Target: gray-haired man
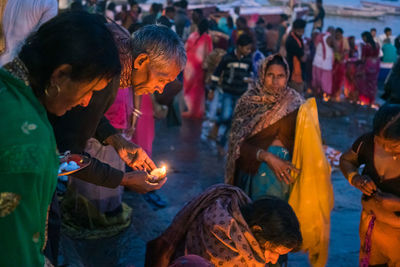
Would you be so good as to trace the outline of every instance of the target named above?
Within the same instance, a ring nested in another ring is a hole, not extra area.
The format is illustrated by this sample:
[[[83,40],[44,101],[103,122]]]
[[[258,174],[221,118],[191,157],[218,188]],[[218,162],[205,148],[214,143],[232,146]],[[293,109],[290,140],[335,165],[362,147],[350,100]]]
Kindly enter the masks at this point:
[[[119,49],[122,68],[120,77],[116,77],[108,86],[98,94],[94,94],[90,104],[85,108],[76,108],[59,118],[54,118],[53,123],[58,147],[61,152],[68,150],[74,153],[82,153],[88,139],[94,137],[102,143],[112,145],[127,164],[137,170],[152,169],[156,166],[142,149],[124,139],[109,123],[103,115],[113,102],[118,88],[133,87],[135,95],[151,94],[158,90],[161,94],[166,84],[174,80],[183,69],[186,63],[186,56],[183,44],[179,37],[171,30],[164,26],[148,25],[135,32],[131,39],[128,33],[117,25],[109,25]],[[113,188],[119,185],[123,185],[137,192],[142,193],[158,189],[162,186],[163,182],[157,185],[146,183],[147,174],[143,172],[132,172],[123,174],[122,172],[114,170],[108,166],[109,171],[101,164],[76,172],[74,176],[91,183]]]
[[[83,153],[88,140],[93,137],[103,144],[112,146],[126,164],[132,167],[135,171],[125,173],[110,166],[92,157],[90,166],[75,173],[74,177],[87,182],[105,187],[112,188],[122,185],[138,193],[144,193],[161,188],[165,184],[166,178],[157,184],[149,183],[147,171],[155,168],[155,164],[141,148],[123,138],[103,115],[114,101],[118,88],[124,88],[132,86],[135,95],[151,94],[157,91],[161,93],[166,84],[174,80],[183,69],[186,63],[186,56],[184,46],[179,37],[171,30],[164,26],[148,25],[135,32],[131,38],[127,31],[115,24],[110,24],[109,28],[113,35],[120,53],[120,57],[122,68],[120,76],[114,78],[104,90],[94,93],[91,101],[87,107],[73,109],[61,117],[49,117],[55,133],[58,148],[61,152],[69,150],[73,153]],[[55,263],[58,240],[58,228],[49,226],[49,236],[51,253],[46,255]],[[53,218],[59,216],[58,210],[52,208],[50,214]]]

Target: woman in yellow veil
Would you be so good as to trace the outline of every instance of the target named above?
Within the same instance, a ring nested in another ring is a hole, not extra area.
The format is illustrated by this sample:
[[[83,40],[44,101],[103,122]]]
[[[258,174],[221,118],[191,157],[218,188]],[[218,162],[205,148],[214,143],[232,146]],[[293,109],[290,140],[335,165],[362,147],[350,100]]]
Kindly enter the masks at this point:
[[[330,212],[333,206],[333,192],[330,177],[330,167],[324,155],[320,133],[317,110],[315,99],[306,100],[293,89],[288,87],[289,69],[285,60],[281,55],[277,54],[269,57],[260,65],[257,80],[249,90],[241,97],[236,107],[231,131],[226,171],[225,182],[240,187],[254,200],[260,199],[266,196],[275,196],[288,201],[293,208],[300,222],[303,239],[302,249],[308,252],[310,263],[314,266],[324,266],[327,260],[329,239],[330,221]]]

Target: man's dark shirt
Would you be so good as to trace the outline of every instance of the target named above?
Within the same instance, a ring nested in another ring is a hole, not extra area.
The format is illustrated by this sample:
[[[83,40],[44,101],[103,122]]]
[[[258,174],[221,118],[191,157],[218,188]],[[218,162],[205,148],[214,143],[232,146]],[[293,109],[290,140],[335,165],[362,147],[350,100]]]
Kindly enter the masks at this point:
[[[157,15],[155,14],[150,14],[148,15],[144,17],[143,16],[142,24],[145,25],[149,25],[154,24],[156,23]]]
[[[234,51],[232,51],[224,56],[215,71],[211,78],[212,82],[212,86],[215,88],[219,81],[222,75],[222,82],[221,86],[224,92],[227,93],[238,96],[242,95],[248,88],[248,83],[244,82],[244,78],[250,78],[252,70],[252,61],[250,56],[246,56],[239,59],[236,55]]]
[[[157,23],[165,26],[169,28],[171,28],[174,24],[165,16],[161,16],[157,21]]]

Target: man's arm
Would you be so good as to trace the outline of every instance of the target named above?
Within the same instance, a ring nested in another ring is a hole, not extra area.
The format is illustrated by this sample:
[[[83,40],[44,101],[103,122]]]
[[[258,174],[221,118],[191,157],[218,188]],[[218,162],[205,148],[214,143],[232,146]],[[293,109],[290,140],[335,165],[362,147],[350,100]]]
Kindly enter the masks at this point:
[[[211,77],[211,89],[214,90],[215,90],[216,86],[220,83],[220,80],[224,70],[225,70],[227,63],[226,55],[225,55],[220,62]]]
[[[115,169],[108,165],[94,158],[92,158],[89,166],[73,174],[74,177],[93,184],[105,187],[111,188],[115,188],[120,185],[138,193],[146,193],[150,191],[158,190],[164,185],[167,180],[167,177],[157,183],[153,183],[149,182],[149,175],[144,171],[136,171],[125,173],[119,170]]]
[[[105,143],[105,140],[111,136],[117,134],[118,134],[118,132],[111,124],[108,119],[104,116],[100,119],[100,120],[98,125],[96,129],[95,135],[94,137],[101,143]]]
[[[81,180],[97,185],[109,188],[115,188],[121,184],[124,174],[125,173],[106,164],[95,158],[91,158],[90,164],[85,168],[73,174],[73,176]]]

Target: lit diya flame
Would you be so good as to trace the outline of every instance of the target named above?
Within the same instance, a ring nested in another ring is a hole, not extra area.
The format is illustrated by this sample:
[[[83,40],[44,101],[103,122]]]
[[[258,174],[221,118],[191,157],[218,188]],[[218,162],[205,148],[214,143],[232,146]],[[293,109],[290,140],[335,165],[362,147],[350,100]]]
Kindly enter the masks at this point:
[[[164,167],[154,169],[150,174],[159,178],[162,178],[166,176],[166,166],[162,166]]]

